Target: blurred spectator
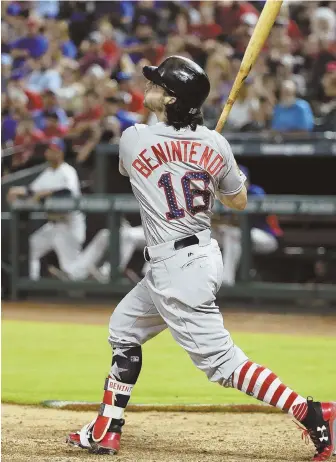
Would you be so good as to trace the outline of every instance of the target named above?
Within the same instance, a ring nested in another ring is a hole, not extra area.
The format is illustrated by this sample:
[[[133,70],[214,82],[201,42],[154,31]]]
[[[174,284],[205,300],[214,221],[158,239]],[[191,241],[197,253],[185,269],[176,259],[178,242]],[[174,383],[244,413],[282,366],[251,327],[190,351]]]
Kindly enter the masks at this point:
[[[24,119],[23,127],[29,125],[26,118],[32,116],[35,129],[65,136],[67,143],[67,154],[73,152],[79,162],[92,160],[95,140],[116,142],[124,129],[137,122],[153,123],[157,118],[142,106],[145,81],[141,71],[144,65],[156,65],[166,57],[176,54],[191,58],[205,68],[211,83],[211,92],[203,108],[205,124],[210,128],[214,128],[239,69],[246,46],[265,2],[235,1],[212,2],[208,1],[172,1],[66,2],[52,0],[32,2],[2,2],[1,61],[3,146],[14,142],[18,124]],[[316,120],[316,130],[335,130],[335,98],[336,24],[335,2],[308,2],[285,2],[247,82],[233,108],[226,129],[237,131],[310,132],[313,127],[313,116]],[[65,135],[67,124],[71,128]]]
[[[16,168],[25,164],[33,155],[36,148],[36,144],[41,143],[46,140],[46,138],[43,132],[35,128],[33,119],[30,117],[25,117],[19,123],[16,131],[16,135],[14,141],[15,152],[12,158],[12,167]]]
[[[20,120],[21,120],[28,115],[28,111],[26,106],[28,101],[28,97],[22,92],[18,91],[19,92],[12,93],[10,99],[8,106],[8,112],[6,116],[2,119],[2,127],[1,136],[2,144],[5,145],[9,142],[15,139],[17,127]]]
[[[82,44],[81,49],[84,55],[79,62],[79,67],[82,75],[92,66],[95,64],[100,66],[103,70],[108,68],[108,61],[103,49],[103,36],[98,32],[94,32],[90,34],[89,39]]]
[[[221,82],[229,80],[231,76],[231,67],[230,58],[233,54],[233,49],[228,40],[227,35],[219,35],[216,40],[208,40],[205,44],[205,49],[208,55],[205,69],[208,75],[211,85],[211,91],[213,95],[220,91]]]
[[[319,38],[321,40],[325,40],[332,41],[336,40],[336,14],[333,10],[328,7],[320,7],[313,11],[311,20],[311,24],[312,34]]]
[[[93,90],[90,90],[86,92],[84,99],[84,103],[82,112],[76,115],[73,120],[73,126],[72,131],[76,127],[78,128],[81,124],[87,126],[94,121],[98,121],[102,118],[104,111],[102,106],[101,101],[97,92]]]
[[[36,126],[41,130],[45,130],[46,126],[46,114],[53,112],[57,115],[59,123],[64,127],[68,126],[68,118],[64,110],[60,105],[57,96],[54,92],[50,90],[46,90],[42,95],[43,101],[43,110],[37,111],[33,114]]]
[[[72,141],[72,148],[76,155],[76,161],[79,163],[83,163],[89,158],[91,153],[99,140],[101,133],[100,122],[103,117],[104,111],[98,94],[95,91],[91,90],[85,94],[83,111],[75,116],[72,121],[67,137]]]
[[[26,81],[27,71],[23,69],[17,69],[11,74],[7,89],[9,98],[14,94],[23,94],[27,97],[27,101],[26,106],[29,111],[33,111],[42,109],[43,103],[41,96],[37,93],[28,89],[26,86]]]
[[[311,131],[314,123],[313,114],[310,106],[308,102],[296,97],[296,87],[294,82],[290,80],[286,80],[282,84],[280,92],[280,98],[279,103],[275,106],[273,114],[272,127],[273,131],[290,132],[295,132],[299,133]]]
[[[64,21],[60,21],[58,25],[58,37],[57,37],[59,41],[60,49],[63,55],[69,58],[74,59],[77,57],[77,48],[73,41],[71,40],[69,35],[68,24]]]
[[[279,86],[284,80],[292,80],[296,86],[297,94],[303,97],[306,95],[306,82],[304,76],[301,74],[295,74],[294,71],[295,59],[293,55],[289,54],[284,54],[286,55],[281,56],[276,72],[276,79]]]
[[[86,72],[82,79],[82,82],[87,90],[93,90],[101,97],[109,96],[114,94],[117,88],[116,82],[110,79],[109,73],[97,64],[93,64]]]
[[[160,16],[157,8],[155,4],[156,2],[152,0],[142,0],[135,2],[133,16],[133,25],[142,24],[148,24],[153,29],[157,30],[159,23]]]
[[[322,117],[318,122],[317,131],[335,131],[336,123],[336,61],[328,64],[326,72],[322,79],[322,83],[325,95],[327,99],[325,103],[321,105],[321,111]]]
[[[244,1],[239,2],[233,1],[226,1],[224,2],[218,2],[217,10],[217,14],[218,22],[226,34],[230,35],[238,28],[241,23],[241,19],[244,14],[249,14],[254,15],[257,20],[259,13],[253,5],[248,2]]]
[[[10,46],[12,56],[14,60],[13,63],[13,67],[16,68],[22,65],[25,60],[30,57],[35,58],[39,58],[47,51],[49,43],[45,35],[39,32],[40,27],[40,23],[38,19],[34,18],[30,18],[27,22],[27,27],[28,31],[26,36],[24,36],[13,42]]]
[[[103,38],[103,42],[102,49],[113,70],[116,67],[121,57],[121,50],[118,44],[116,37],[117,33],[114,29],[111,23],[106,20],[102,20],[99,25],[99,31]]]
[[[199,10],[199,20],[195,23],[191,23],[188,29],[188,34],[193,34],[198,36],[202,39],[215,39],[222,31],[222,27],[216,23],[215,16],[215,6],[214,2],[202,1],[201,0]]]
[[[124,48],[124,51],[128,53],[133,63],[137,63],[144,58],[150,61],[150,63],[154,64],[158,63],[163,54],[163,47],[156,42],[155,32],[152,26],[145,17],[140,17],[138,23],[134,25],[134,30],[132,35],[126,38],[123,44]]]
[[[119,86],[119,90],[127,93],[131,96],[131,100],[127,108],[128,111],[133,112],[142,113],[144,109],[143,102],[144,97],[144,93],[140,91],[135,88],[132,80],[132,76],[130,73],[120,72],[116,75]]]
[[[308,95],[312,102],[315,111],[319,111],[319,102],[323,100],[324,94],[321,78],[326,72],[327,65],[331,62],[336,60],[336,52],[335,43],[328,40],[323,40],[310,36],[309,47],[313,50],[313,54],[311,62],[311,69],[312,67],[311,77],[309,83],[309,93]]]
[[[138,114],[128,111],[127,108],[131,101],[131,94],[121,92],[116,95],[106,99],[104,104],[105,108],[105,115],[110,117],[114,116],[120,124],[120,129],[121,133],[128,127],[140,122],[141,118]]]
[[[44,128],[43,133],[47,139],[56,138],[63,138],[68,131],[68,127],[61,124],[60,120],[59,115],[56,110],[48,110],[43,112],[44,124]]]
[[[29,65],[32,71],[26,81],[26,87],[30,90],[34,91],[38,93],[42,93],[47,90],[55,92],[62,87],[62,80],[60,72],[56,63],[53,63],[49,55],[46,54],[40,58],[34,59],[30,59],[27,64]]]
[[[71,66],[68,66],[62,69],[62,87],[57,90],[56,93],[61,106],[64,108],[68,115],[73,115],[73,113],[81,109],[82,103],[82,97],[85,92],[85,87],[84,83],[80,80],[79,76],[79,72]]]
[[[39,16],[44,17],[52,17],[54,18],[58,16],[59,12],[59,0],[40,0],[35,2],[36,4],[35,9],[36,7],[36,12]]]
[[[246,79],[244,84],[243,84],[236,101],[232,108],[228,117],[227,122],[229,129],[236,131],[246,131],[251,130],[256,118],[257,113],[259,109],[259,101],[252,93],[253,89],[251,86],[251,82]]]

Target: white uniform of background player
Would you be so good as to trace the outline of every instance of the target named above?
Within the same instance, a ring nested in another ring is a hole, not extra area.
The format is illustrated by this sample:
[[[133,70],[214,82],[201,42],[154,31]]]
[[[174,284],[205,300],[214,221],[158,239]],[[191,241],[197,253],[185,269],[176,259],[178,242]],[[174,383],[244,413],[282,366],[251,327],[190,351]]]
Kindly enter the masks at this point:
[[[60,267],[64,272],[70,267],[81,251],[85,238],[86,233],[85,216],[79,211],[73,211],[54,221],[50,221],[34,232],[29,239],[30,258],[29,263],[29,274],[31,279],[38,279],[40,276],[40,259],[50,251],[54,250],[58,258]],[[68,189],[71,193],[71,197],[79,197],[81,194],[79,179],[76,170],[72,166],[65,162],[61,162],[60,165],[47,167],[31,184],[29,188],[34,193],[38,193],[46,191],[55,191],[63,189]]]
[[[110,264],[108,260],[99,268],[96,267],[108,251],[110,239],[110,231],[107,229],[101,229],[94,237],[84,250],[77,254],[70,264],[68,264],[65,270],[59,270],[54,267],[48,268],[51,274],[63,280],[83,280],[91,276],[99,282],[107,282],[110,275]],[[138,226],[132,227],[127,220],[122,219],[120,230],[120,251],[119,272],[124,272],[135,250],[143,250],[145,243],[144,231],[142,226]],[[148,264],[146,261],[142,269],[143,275],[148,269]]]
[[[242,233],[239,226],[233,226],[226,224],[219,224],[214,227],[216,239],[220,242],[222,249],[224,269],[224,275],[223,282],[225,285],[232,286],[235,284],[237,271],[241,258],[242,252]],[[252,250],[254,253],[267,255],[276,251],[279,245],[277,237],[281,235],[282,231],[278,227],[273,229],[267,222],[266,217],[261,216],[252,220],[250,234],[251,238]],[[253,196],[265,196],[264,190],[259,186],[250,184],[248,169],[240,165],[240,168],[247,178],[246,184],[248,197]]]
[[[130,223],[126,219],[122,218],[121,223],[119,239],[120,239],[120,255],[119,268],[120,272],[124,272],[127,268],[130,261],[135,251],[140,249],[142,252],[146,243],[145,239],[144,230],[142,226],[140,225],[132,227]],[[108,277],[110,273],[110,262],[105,262],[100,269],[103,276]],[[148,262],[145,262],[142,269],[143,276],[149,268]]]
[[[50,251],[54,250],[57,255],[60,267],[63,271],[67,271],[82,249],[82,245],[85,240],[86,228],[84,215],[79,210],[65,214],[49,214],[47,223],[33,233],[29,238],[29,275],[31,279],[36,280],[40,278],[40,259]],[[32,200],[39,201],[48,197],[65,194],[78,198],[81,194],[79,178],[75,169],[64,161],[63,144],[60,140],[52,140],[49,145],[46,151],[45,156],[49,164],[47,168],[30,184],[28,188],[23,187],[13,188],[9,193],[10,201],[20,196],[32,196]]]

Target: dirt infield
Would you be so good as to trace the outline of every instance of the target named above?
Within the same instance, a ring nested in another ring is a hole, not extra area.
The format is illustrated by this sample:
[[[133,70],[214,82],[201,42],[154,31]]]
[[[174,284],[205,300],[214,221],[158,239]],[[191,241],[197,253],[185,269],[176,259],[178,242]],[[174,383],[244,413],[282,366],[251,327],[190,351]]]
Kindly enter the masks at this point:
[[[231,414],[137,413],[130,413],[126,416],[127,424],[124,428],[121,453],[116,460],[122,462],[224,462],[307,461],[313,453],[312,445],[307,448],[300,438],[300,434],[288,417],[283,415]],[[94,456],[76,448],[69,448],[64,444],[65,436],[69,430],[78,429],[81,425],[90,421],[94,414],[19,406],[3,405],[2,414],[2,460],[8,462],[48,462],[103,461],[112,459],[108,456]]]

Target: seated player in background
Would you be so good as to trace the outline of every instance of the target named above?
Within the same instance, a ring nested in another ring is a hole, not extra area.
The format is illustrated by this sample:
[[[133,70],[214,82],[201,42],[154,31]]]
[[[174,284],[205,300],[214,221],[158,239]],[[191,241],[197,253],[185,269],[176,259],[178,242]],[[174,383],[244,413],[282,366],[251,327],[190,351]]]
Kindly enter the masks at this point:
[[[213,226],[216,237],[219,242],[222,249],[224,269],[224,279],[223,284],[230,286],[234,286],[236,279],[236,273],[240,262],[242,251],[242,233],[239,225],[237,226],[236,217],[232,217],[231,224],[225,224],[221,223]],[[250,218],[250,229],[251,235],[252,251],[258,254],[269,254],[275,252],[280,244],[278,240],[283,233],[278,224],[277,217],[273,215],[268,216],[260,215],[252,215]],[[251,184],[249,178],[249,172],[247,168],[240,165],[240,169],[245,175],[247,179],[245,185],[247,189],[247,193],[248,197],[254,196],[265,197],[265,192],[263,188],[257,185]]]
[[[94,237],[84,250],[78,254],[76,258],[68,265],[66,269],[61,270],[53,266],[49,266],[49,272],[54,276],[62,280],[83,280],[90,277],[95,279],[100,282],[108,282],[111,270],[110,261],[106,261],[102,266],[97,267],[104,256],[108,251],[110,239],[110,231],[106,229],[101,229]],[[132,282],[137,283],[140,279],[138,275],[132,270],[127,267],[136,249],[143,251],[145,244],[145,239],[143,227],[141,225],[132,227],[127,220],[122,219],[120,230],[120,252],[119,271],[129,278]],[[144,275],[148,267],[148,262],[145,262],[142,271]]]
[[[32,234],[29,238],[29,277],[34,280],[40,279],[40,259],[50,251],[54,250],[57,255],[61,270],[66,271],[79,254],[85,239],[86,230],[85,217],[80,211],[73,211],[69,213],[56,213],[48,214],[48,222]],[[36,202],[40,202],[49,197],[62,197],[66,196],[77,197],[81,195],[80,185],[77,173],[74,168],[64,161],[64,145],[61,140],[53,139],[49,143],[45,155],[49,165],[28,187],[24,186],[13,187],[9,190],[8,197],[8,201],[12,202],[18,198],[26,198]]]

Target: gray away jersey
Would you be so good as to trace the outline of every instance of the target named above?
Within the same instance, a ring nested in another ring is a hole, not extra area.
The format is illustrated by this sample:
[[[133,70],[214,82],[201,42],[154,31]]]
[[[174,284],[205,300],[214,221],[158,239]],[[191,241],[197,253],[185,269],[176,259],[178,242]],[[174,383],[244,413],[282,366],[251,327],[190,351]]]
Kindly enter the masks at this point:
[[[120,159],[130,180],[134,194],[140,205],[140,209],[147,245],[156,245],[167,241],[179,239],[194,234],[210,227],[213,203],[217,189],[225,195],[236,194],[242,189],[245,179],[237,170],[234,158],[229,144],[226,139],[216,132],[208,129],[204,126],[198,126],[196,130],[184,129],[177,131],[161,122],[151,126],[137,124],[124,131],[120,140]]]

